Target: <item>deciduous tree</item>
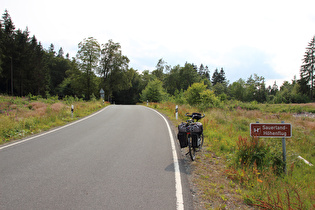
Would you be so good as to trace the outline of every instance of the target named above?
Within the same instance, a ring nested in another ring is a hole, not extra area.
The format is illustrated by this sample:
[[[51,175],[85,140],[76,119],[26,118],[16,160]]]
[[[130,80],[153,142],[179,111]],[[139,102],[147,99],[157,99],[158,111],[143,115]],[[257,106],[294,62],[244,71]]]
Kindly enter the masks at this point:
[[[129,60],[127,56],[122,55],[121,47],[119,43],[115,43],[111,40],[109,40],[108,43],[102,45],[101,54],[100,66],[98,72],[101,76],[103,78],[102,85],[101,85],[105,92],[108,97],[112,96],[113,92],[117,92],[121,90],[127,90],[131,85],[131,81],[127,77],[126,73],[128,69]]]
[[[144,101],[154,102],[158,102],[162,101],[166,93],[163,88],[162,83],[159,79],[155,78],[157,79],[150,81],[146,87],[142,92],[141,95],[141,100]]]
[[[89,100],[92,93],[92,89],[95,88],[96,83],[92,83],[95,76],[95,72],[98,66],[100,54],[100,46],[98,42],[95,38],[91,37],[85,39],[81,42],[78,45],[79,51],[78,49],[77,57],[81,71],[84,73],[86,80],[85,86],[86,88],[86,93],[85,97]]]

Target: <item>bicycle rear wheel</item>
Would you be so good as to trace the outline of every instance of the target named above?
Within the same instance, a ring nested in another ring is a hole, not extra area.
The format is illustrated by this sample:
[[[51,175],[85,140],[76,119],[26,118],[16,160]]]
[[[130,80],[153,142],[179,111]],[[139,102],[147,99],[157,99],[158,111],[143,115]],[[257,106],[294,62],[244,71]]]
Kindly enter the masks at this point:
[[[200,134],[201,142],[200,140],[199,150],[201,150],[204,142],[204,137],[203,133]]]
[[[188,139],[189,153],[192,161],[196,160],[195,159],[195,156],[196,150],[193,146],[192,143],[192,138],[190,134],[188,137]]]

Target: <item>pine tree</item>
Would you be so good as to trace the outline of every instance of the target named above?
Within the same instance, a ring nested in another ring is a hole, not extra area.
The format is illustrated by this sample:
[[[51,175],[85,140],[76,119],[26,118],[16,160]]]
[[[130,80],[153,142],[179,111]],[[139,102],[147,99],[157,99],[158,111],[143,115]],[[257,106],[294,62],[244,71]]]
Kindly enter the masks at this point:
[[[219,82],[221,83],[225,83],[226,81],[225,73],[222,67],[219,74]]]
[[[62,47],[59,48],[61,49],[59,49],[57,57],[63,58],[64,56],[64,52]]]
[[[218,69],[215,69],[215,70],[212,77],[212,84],[213,86],[217,84],[218,83],[222,83],[222,84],[226,83],[226,79],[224,70],[223,69],[222,67],[219,73]]]
[[[199,68],[199,72],[198,72],[200,76],[201,76],[205,74],[205,69],[203,64],[201,64]]]
[[[216,68],[212,76],[212,81],[211,81],[213,86],[219,82],[219,73],[217,68]]]
[[[2,17],[1,32],[1,50],[3,54],[2,59],[2,73],[0,76],[0,82],[1,92],[6,92],[7,94],[11,93],[13,95],[14,88],[13,87],[14,71],[13,66],[14,68],[14,63],[16,59],[14,53],[14,43],[15,31],[15,27],[11,18],[11,17],[6,9],[5,12]]]
[[[314,80],[315,53],[315,34],[309,43],[308,43],[305,54],[304,53],[303,63],[301,67],[300,72],[301,79],[309,83],[310,87],[310,95],[311,101],[313,98]]]

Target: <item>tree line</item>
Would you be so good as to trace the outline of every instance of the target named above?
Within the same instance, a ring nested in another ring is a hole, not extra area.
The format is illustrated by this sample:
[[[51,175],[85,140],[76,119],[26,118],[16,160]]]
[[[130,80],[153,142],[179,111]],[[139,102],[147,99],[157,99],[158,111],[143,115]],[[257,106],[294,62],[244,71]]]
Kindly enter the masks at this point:
[[[193,63],[187,62],[183,65],[170,66],[162,58],[158,60],[154,71],[145,70],[139,71],[129,67],[129,58],[122,54],[121,45],[111,40],[101,45],[94,37],[84,38],[78,45],[78,51],[76,57],[71,58],[60,48],[57,53],[52,43],[48,49],[44,49],[41,43],[36,38],[34,34],[31,38],[27,27],[24,31],[16,29],[9,14],[6,9],[0,22],[0,93],[14,96],[39,95],[46,97],[56,94],[60,97],[71,96],[89,100],[99,97],[99,92],[101,88],[105,91],[105,100],[122,104],[133,104],[143,101],[153,101],[172,100],[178,103],[197,103],[203,100],[212,103],[221,102],[232,99],[247,102],[256,101],[260,103],[301,103],[313,101],[315,50],[315,35],[311,40],[306,48],[300,71],[300,79],[295,78],[290,82],[286,81],[279,87],[275,82],[273,86],[266,86],[264,77],[254,74],[245,80],[241,78],[230,84],[226,78],[224,68],[214,69],[212,74],[207,66],[202,64],[198,66]],[[197,96],[193,97],[195,91]]]

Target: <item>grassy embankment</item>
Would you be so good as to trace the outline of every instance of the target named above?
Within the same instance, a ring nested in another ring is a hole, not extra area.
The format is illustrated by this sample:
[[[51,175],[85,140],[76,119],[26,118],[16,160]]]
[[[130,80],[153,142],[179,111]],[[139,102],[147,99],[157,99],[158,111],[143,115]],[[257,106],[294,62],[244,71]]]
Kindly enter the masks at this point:
[[[309,166],[297,157],[302,157],[315,165],[315,119],[310,117],[294,116],[295,113],[310,112],[315,114],[315,104],[297,105],[282,104],[278,105],[233,103],[221,108],[212,108],[205,111],[206,117],[201,120],[204,126],[205,141],[203,150],[197,154],[196,162],[189,162],[192,168],[191,176],[197,199],[197,209],[232,209],[239,208],[243,209],[257,207],[268,209],[315,209],[315,166]],[[283,173],[282,144],[281,139],[267,138],[254,139],[250,137],[249,125],[258,121],[262,123],[278,123],[282,121],[292,124],[292,138],[286,139],[287,159],[287,174]],[[169,116],[175,126],[186,119],[184,115],[187,112],[195,112],[200,110],[186,105],[179,107],[179,120],[175,120],[175,104],[169,103],[162,104],[151,104],[150,106]]]
[[[100,101],[95,101],[86,102],[78,100],[77,98],[69,97],[62,101],[57,99],[57,97],[52,97],[45,99],[34,96],[24,97],[12,97],[0,95],[0,145],[15,139],[19,139],[39,132],[48,130],[56,126],[60,126],[88,115],[108,105],[109,104],[104,104]],[[71,105],[74,105],[74,109],[73,118],[71,115]]]

